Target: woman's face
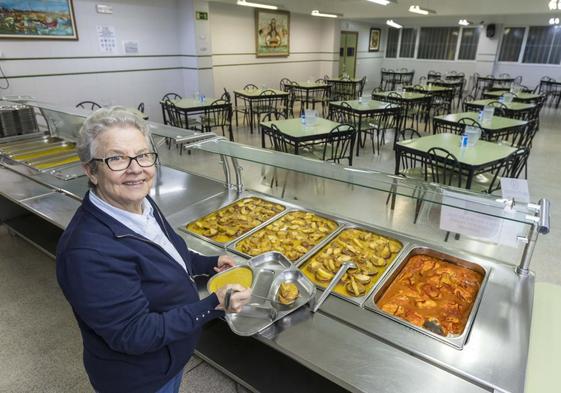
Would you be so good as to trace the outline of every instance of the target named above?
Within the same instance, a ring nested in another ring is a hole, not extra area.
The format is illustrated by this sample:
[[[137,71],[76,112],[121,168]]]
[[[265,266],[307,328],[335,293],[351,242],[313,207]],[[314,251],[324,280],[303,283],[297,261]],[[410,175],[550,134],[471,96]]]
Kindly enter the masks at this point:
[[[135,159],[126,170],[116,171],[111,170],[104,162],[97,162],[97,168],[94,173],[87,164],[85,168],[86,172],[92,183],[96,185],[96,194],[111,205],[138,214],[142,214],[142,201],[149,194],[155,173],[155,166],[147,167],[140,167]],[[99,158],[103,159],[115,156],[126,156],[133,157],[150,151],[145,137],[139,130],[133,127],[122,128],[114,127],[103,132],[96,139],[97,144],[94,158]]]

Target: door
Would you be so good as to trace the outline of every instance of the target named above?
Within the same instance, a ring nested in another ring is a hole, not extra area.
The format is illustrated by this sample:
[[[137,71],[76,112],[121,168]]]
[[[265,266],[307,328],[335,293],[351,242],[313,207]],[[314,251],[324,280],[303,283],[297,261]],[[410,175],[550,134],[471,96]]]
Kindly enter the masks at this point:
[[[355,78],[356,64],[356,52],[358,40],[358,32],[350,32],[342,31],[341,34],[340,44],[339,63],[339,76],[346,74],[351,78]]]

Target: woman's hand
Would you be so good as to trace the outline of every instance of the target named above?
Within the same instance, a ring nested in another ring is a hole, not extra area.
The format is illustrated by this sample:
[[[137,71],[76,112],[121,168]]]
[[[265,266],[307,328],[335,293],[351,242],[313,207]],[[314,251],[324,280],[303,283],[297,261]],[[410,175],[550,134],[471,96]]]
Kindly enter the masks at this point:
[[[216,292],[219,301],[219,305],[215,309],[221,309],[227,312],[240,312],[243,305],[247,304],[249,301],[251,296],[252,290],[244,287],[238,284],[229,284],[220,288]],[[229,303],[227,310],[225,307],[225,301],[226,293],[231,288],[232,292]]]
[[[213,268],[215,272],[220,272],[232,267],[236,266],[234,259],[227,255],[223,255],[218,258],[217,266]]]

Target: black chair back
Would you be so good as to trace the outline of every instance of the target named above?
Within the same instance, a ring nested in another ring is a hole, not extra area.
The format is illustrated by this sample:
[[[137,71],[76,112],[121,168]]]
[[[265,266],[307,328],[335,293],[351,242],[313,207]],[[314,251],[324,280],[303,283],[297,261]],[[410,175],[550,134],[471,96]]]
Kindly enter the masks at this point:
[[[162,101],[171,100],[177,100],[182,99],[182,96],[176,93],[171,92],[166,94],[165,94],[162,99]]]
[[[332,129],[325,141],[322,154],[322,161],[332,161],[339,164],[342,160],[347,159],[350,167],[352,166],[352,162],[354,146],[356,139],[356,129],[351,125],[345,124],[341,124]]]
[[[524,171],[524,178],[527,179],[527,163],[530,153],[530,149],[526,147],[518,149],[510,155],[509,160],[510,158],[510,172],[508,177],[513,178],[519,178]]]
[[[224,91],[220,98],[220,99],[225,101],[229,103],[230,101],[231,103],[231,94],[226,90],[228,89],[224,88]]]
[[[250,83],[248,84],[246,84],[243,88],[243,90],[255,90],[259,88],[254,84]]]
[[[145,104],[142,102],[138,105],[137,109],[139,112],[144,113],[145,111]]]
[[[328,117],[331,120],[343,124],[351,125],[355,126],[356,120],[352,108],[347,102],[343,102],[339,105],[335,106],[330,106],[330,109]]]
[[[92,110],[100,109],[101,107],[101,105],[100,105],[95,102],[91,101],[82,101],[76,105],[76,108],[88,109],[94,111]]]
[[[288,92],[293,84],[295,83],[290,80],[291,79],[286,78],[282,78],[280,81],[279,86],[281,91],[283,91]]]
[[[425,177],[427,180],[430,176],[431,181],[442,185],[462,187],[462,177],[460,164],[455,156],[447,150],[439,147],[434,147],[428,150],[426,158]]]
[[[215,128],[220,128],[224,136],[227,128],[229,132],[229,139],[233,141],[233,137],[231,124],[232,114],[232,108],[231,103],[223,99],[217,99],[208,106],[204,107],[203,114],[201,118],[203,132],[210,132]]]
[[[275,151],[286,153],[294,153],[295,149],[294,144],[287,138],[282,133],[275,124],[272,124],[268,133],[271,143]]]

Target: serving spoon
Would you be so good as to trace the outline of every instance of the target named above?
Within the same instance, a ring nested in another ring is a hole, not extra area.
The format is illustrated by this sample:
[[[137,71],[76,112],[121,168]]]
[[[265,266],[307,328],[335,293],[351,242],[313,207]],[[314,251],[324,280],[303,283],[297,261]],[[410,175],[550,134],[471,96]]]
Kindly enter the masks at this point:
[[[344,262],[340,267],[338,271],[332,279],[330,283],[324,291],[323,293],[317,301],[315,305],[312,309],[312,312],[316,312],[325,300],[329,294],[330,294],[341,278],[346,272],[349,268],[350,269],[356,268],[356,265],[352,262]]]

